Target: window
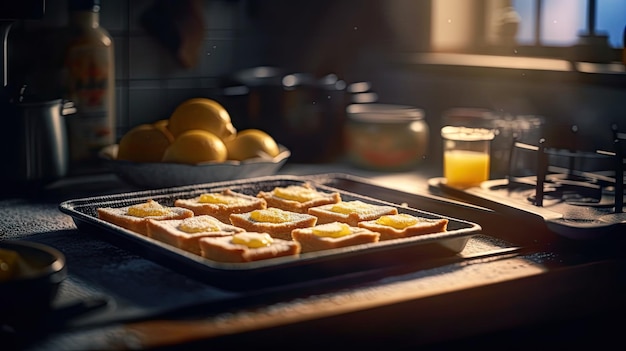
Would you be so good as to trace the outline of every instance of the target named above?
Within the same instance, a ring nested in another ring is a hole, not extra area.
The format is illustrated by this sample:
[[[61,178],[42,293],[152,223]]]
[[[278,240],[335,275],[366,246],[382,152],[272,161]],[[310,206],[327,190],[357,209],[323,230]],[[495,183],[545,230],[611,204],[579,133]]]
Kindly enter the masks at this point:
[[[626,30],[626,1],[620,0],[598,0],[597,17],[596,21],[598,26],[597,29],[602,30],[607,32],[609,36],[609,41],[612,46],[616,48],[623,48],[625,44],[624,41],[626,40],[624,31]]]
[[[620,61],[626,23],[626,0],[466,0],[462,1],[448,0],[431,0],[431,50],[437,52],[470,53],[563,58],[569,54],[568,49],[591,37],[586,43],[603,43],[606,50],[598,49],[602,52],[608,53],[612,61]]]
[[[609,45],[614,48],[623,48],[623,32],[626,25],[626,1],[622,0],[513,0],[511,4],[521,19],[517,37],[517,43],[523,45],[554,46],[570,46],[576,44],[580,34],[587,34],[591,33],[607,35]]]

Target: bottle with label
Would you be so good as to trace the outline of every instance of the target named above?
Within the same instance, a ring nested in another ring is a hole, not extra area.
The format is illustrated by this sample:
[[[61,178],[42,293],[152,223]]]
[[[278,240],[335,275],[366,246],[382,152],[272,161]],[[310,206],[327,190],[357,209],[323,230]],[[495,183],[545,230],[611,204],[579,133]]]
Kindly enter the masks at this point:
[[[70,173],[76,173],[88,172],[98,168],[98,153],[103,147],[116,143],[115,87],[114,52],[113,40],[107,30],[101,27],[99,23],[100,0],[68,0],[69,10],[69,33],[70,37],[65,55],[64,68],[66,98],[74,102],[78,113],[67,119],[70,153]]]

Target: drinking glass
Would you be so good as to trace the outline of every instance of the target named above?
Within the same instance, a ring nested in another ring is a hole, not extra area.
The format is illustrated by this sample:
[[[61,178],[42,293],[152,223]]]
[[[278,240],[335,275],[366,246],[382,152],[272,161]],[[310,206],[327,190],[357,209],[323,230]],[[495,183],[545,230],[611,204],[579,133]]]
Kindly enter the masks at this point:
[[[457,187],[465,188],[480,185],[480,183],[489,179],[490,169],[490,144],[494,137],[494,130],[483,128],[474,128],[458,126],[444,126],[441,130],[441,135],[443,139],[443,163],[444,177],[447,185]]]

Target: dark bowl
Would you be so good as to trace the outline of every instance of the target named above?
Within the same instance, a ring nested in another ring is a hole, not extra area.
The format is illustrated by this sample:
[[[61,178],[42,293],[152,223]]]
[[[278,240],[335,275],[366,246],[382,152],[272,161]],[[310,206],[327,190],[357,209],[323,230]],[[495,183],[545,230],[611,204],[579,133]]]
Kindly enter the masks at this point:
[[[43,244],[25,241],[11,240],[0,241],[0,249],[8,250],[17,252],[21,261],[18,272],[6,280],[0,280],[0,324],[6,324],[16,327],[24,325],[31,325],[39,320],[42,315],[50,310],[52,302],[57,294],[60,284],[67,276],[65,256],[58,250]]]

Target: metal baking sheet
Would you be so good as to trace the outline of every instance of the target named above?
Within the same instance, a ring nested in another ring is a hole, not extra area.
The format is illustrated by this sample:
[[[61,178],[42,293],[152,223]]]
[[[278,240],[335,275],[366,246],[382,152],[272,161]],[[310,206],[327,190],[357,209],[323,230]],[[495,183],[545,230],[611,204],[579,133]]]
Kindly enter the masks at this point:
[[[68,200],[59,204],[60,211],[71,216],[81,232],[95,234],[114,244],[127,249],[165,266],[216,286],[233,289],[241,289],[269,287],[279,284],[287,284],[368,270],[378,269],[382,267],[454,255],[461,251],[471,237],[481,232],[481,226],[472,222],[409,207],[405,204],[383,201],[386,188],[369,186],[367,194],[349,191],[331,186],[337,175],[323,176],[271,176],[159,189],[146,190]],[[270,191],[276,187],[301,184],[308,182],[321,191],[339,191],[344,201],[357,200],[375,204],[383,204],[397,207],[399,212],[429,218],[445,218],[449,220],[448,231],[444,232],[335,249],[301,254],[297,257],[285,257],[245,263],[223,263],[210,260],[104,221],[97,218],[97,207],[121,207],[139,203],[152,199],[171,207],[176,199],[197,196],[203,193],[229,188],[234,191],[254,195],[261,191]]]

